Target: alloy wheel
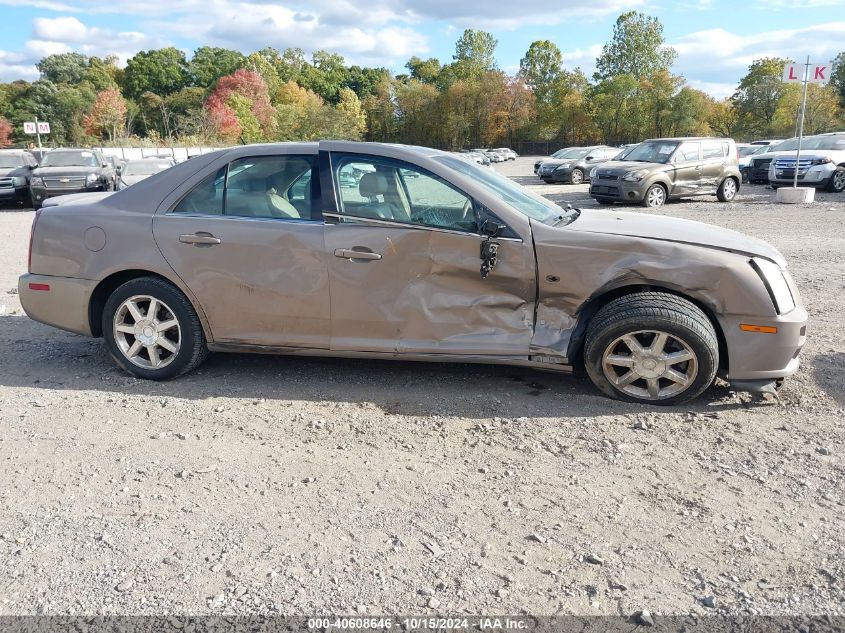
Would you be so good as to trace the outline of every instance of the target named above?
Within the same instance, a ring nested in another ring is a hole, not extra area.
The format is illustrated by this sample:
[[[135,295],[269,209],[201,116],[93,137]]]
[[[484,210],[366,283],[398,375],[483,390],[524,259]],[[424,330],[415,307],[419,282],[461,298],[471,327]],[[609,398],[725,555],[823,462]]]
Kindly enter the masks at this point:
[[[664,204],[666,195],[665,190],[660,186],[654,186],[649,189],[647,196],[647,205],[650,207],[659,207]]]
[[[724,182],[723,187],[723,194],[726,200],[731,200],[735,197],[736,193],[736,185],[735,181],[731,177]]]
[[[679,337],[657,330],[641,330],[620,336],[608,345],[602,357],[602,368],[606,378],[616,389],[634,398],[654,401],[666,399],[681,394],[693,384],[698,372],[698,360],[691,347]]]
[[[113,335],[118,347],[126,358],[133,364],[139,367],[156,370],[166,367],[176,358],[181,346],[181,326],[173,311],[165,302],[148,295],[136,295],[125,300],[116,311],[113,323]]]
[[[576,185],[580,184],[584,181],[584,176],[583,172],[579,169],[575,169],[571,175],[571,182]]]
[[[833,179],[833,190],[836,192],[840,192],[845,191],[845,170],[838,169],[834,172]]]

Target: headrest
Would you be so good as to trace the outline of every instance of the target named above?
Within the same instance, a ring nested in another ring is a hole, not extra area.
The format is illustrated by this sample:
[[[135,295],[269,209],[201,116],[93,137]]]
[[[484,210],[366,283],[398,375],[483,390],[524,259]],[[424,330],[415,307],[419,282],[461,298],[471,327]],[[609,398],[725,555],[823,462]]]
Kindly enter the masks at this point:
[[[359,192],[362,197],[367,198],[372,198],[378,195],[384,195],[388,189],[388,183],[385,175],[377,172],[368,172],[363,175],[359,182]]]

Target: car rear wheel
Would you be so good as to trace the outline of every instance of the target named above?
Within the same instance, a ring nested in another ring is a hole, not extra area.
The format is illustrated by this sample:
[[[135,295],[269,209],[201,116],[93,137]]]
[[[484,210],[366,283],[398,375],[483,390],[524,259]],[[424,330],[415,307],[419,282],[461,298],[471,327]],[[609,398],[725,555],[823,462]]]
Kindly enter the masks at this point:
[[[702,311],[690,301],[674,295],[656,292],[642,292],[618,298],[600,309],[588,326],[584,355],[586,370],[592,381],[600,390],[611,397],[631,402],[671,405],[687,401],[698,396],[712,384],[718,367],[719,351],[718,341],[713,325]]]
[[[571,177],[571,183],[575,185],[583,184],[584,178],[584,172],[580,169],[575,168],[572,172]]]
[[[205,338],[199,319],[188,299],[171,283],[156,277],[143,277],[128,281],[117,288],[107,300],[102,316],[102,330],[107,348],[114,359],[123,369],[141,378],[156,380],[166,380],[190,371],[202,363],[208,354]]]
[[[654,184],[649,187],[642,202],[643,205],[649,208],[657,208],[662,206],[666,201],[666,190],[661,184]]]
[[[737,191],[737,182],[732,178],[728,177],[721,183],[717,191],[717,197],[720,202],[731,202],[735,198]]]
[[[845,191],[845,167],[839,166],[834,173],[831,178],[828,188],[829,192],[840,193]]]

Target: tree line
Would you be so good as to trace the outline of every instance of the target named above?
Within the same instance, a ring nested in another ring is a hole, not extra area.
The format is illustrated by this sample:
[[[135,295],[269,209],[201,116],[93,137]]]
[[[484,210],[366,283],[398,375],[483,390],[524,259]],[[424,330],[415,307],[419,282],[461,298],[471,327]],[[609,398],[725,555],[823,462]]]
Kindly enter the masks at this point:
[[[659,19],[634,11],[621,14],[596,62],[596,72],[589,78],[580,69],[566,70],[561,50],[550,40],[533,41],[513,76],[501,71],[494,60],[497,41],[491,33],[467,28],[457,41],[451,63],[413,57],[405,64],[406,73],[393,75],[387,69],[347,65],[342,55],[317,50],[308,59],[302,50],[265,48],[247,55],[225,48],[201,47],[190,58],[174,47],[139,52],[121,69],[115,57],[87,56],[77,52],[49,55],[38,62],[39,80],[0,83],[0,146],[24,145],[33,139],[23,134],[22,123],[37,119],[50,122],[52,145],[133,144],[225,144],[330,138],[408,143],[452,149],[481,146],[518,145],[520,141],[558,142],[561,146],[594,143],[621,144],[658,136],[717,135],[744,140],[793,136],[801,86],[784,84],[781,79],[786,59],[769,58],[754,60],[732,96],[720,101],[688,85],[683,77],[671,71],[678,54],[666,45]],[[845,51],[828,86],[809,86],[804,132],[810,134],[845,128]]]

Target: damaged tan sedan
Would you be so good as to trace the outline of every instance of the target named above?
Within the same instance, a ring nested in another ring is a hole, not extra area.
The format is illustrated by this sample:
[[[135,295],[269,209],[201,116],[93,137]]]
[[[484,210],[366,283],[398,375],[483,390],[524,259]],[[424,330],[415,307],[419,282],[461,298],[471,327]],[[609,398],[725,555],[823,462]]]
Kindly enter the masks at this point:
[[[690,221],[617,211],[564,209],[494,173],[454,155],[423,148],[335,141],[315,143],[242,146],[196,157],[120,192],[66,200],[38,212],[32,227],[29,273],[20,277],[19,294],[26,312],[33,319],[83,335],[102,337],[118,365],[137,376],[161,381],[195,369],[211,351],[226,351],[508,364],[564,372],[583,365],[596,386],[610,396],[634,402],[673,404],[701,395],[720,374],[740,390],[767,390],[798,369],[807,316],[781,254],[770,245],[738,233]]]

